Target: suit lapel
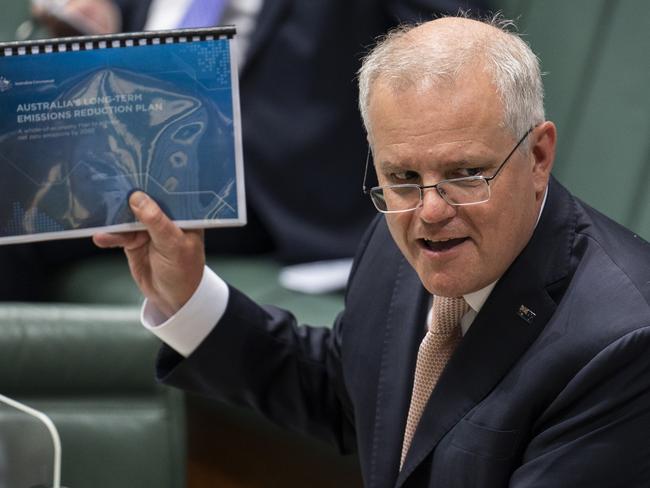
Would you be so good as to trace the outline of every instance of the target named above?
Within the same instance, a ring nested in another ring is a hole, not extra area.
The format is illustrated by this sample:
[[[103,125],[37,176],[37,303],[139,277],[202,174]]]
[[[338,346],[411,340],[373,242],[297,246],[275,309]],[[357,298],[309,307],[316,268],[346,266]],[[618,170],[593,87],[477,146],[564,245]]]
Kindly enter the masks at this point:
[[[508,297],[501,294],[502,299],[490,301],[477,317],[444,371],[423,413],[397,484],[399,487],[413,471],[429,454],[447,432],[477,404],[481,401],[506,374],[539,334],[555,309],[555,305],[542,289],[535,293],[519,294]],[[531,325],[517,314],[522,303],[537,315]]]
[[[290,6],[291,0],[264,0],[261,10],[258,15],[254,31],[249,44],[247,54],[245,52],[246,60],[241,72],[240,77],[244,75],[251,65],[254,63],[262,48],[267,43],[268,38],[272,36],[278,27],[281,18],[287,13]]]
[[[529,244],[501,278],[449,362],[427,404],[417,429],[403,468],[399,474],[397,486],[401,486],[422,461],[427,457],[446,433],[451,429],[498,384],[537,337],[555,311],[556,303],[551,297],[549,290],[562,293],[569,275],[569,251],[574,231],[570,214],[572,208],[568,194],[553,180],[544,214]]]
[[[429,306],[429,295],[423,287],[417,275],[408,263],[402,257],[395,280],[385,326],[380,371],[378,380],[370,475],[367,485],[374,488],[392,486],[397,476],[400,452],[392,447],[401,445],[409,404],[412,385],[412,374],[419,344],[424,334],[427,310]]]

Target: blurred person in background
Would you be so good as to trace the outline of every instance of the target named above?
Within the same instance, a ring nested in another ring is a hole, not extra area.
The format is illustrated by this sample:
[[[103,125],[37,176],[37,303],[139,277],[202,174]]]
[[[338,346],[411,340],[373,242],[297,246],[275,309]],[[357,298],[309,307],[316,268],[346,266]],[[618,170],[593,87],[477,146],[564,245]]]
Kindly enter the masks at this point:
[[[206,232],[206,251],[212,254],[269,254],[284,264],[350,258],[374,212],[359,188],[367,147],[366,137],[358,114],[355,78],[361,58],[377,36],[399,23],[429,20],[436,14],[454,12],[461,8],[484,9],[482,1],[432,0],[330,0],[315,2],[295,0],[151,0],[70,0],[62,11],[69,23],[58,21],[37,7],[35,14],[58,35],[70,35],[75,30],[90,34],[235,24],[239,49],[240,91],[248,223],[244,228],[210,230]],[[47,299],[48,278],[61,272],[70,262],[95,255],[97,251],[87,239],[12,246],[0,249],[0,264],[9,278],[0,283],[0,299],[29,300]]]

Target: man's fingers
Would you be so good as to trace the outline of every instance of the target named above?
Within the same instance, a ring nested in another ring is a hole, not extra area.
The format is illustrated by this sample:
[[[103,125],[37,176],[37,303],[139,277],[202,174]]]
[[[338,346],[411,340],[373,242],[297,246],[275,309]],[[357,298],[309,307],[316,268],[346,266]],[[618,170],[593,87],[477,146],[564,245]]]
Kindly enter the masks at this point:
[[[173,248],[177,240],[183,236],[183,232],[165,215],[155,201],[143,192],[137,190],[129,197],[129,204],[135,216],[146,228],[146,232],[104,233],[98,233],[93,236],[93,241],[98,247],[105,248],[121,247],[128,251],[142,246],[150,240],[155,244],[157,248],[163,250]]]
[[[117,233],[100,233],[93,235],[92,239],[95,245],[101,248],[110,248],[121,247],[128,250],[143,246],[149,239],[148,233],[141,231],[139,232]]]
[[[173,223],[162,211],[155,201],[143,192],[137,191],[130,196],[129,201],[130,206],[135,216],[146,228],[150,235],[151,239],[158,249],[164,250],[173,248],[176,244],[176,240],[182,238],[183,234],[180,228]]]

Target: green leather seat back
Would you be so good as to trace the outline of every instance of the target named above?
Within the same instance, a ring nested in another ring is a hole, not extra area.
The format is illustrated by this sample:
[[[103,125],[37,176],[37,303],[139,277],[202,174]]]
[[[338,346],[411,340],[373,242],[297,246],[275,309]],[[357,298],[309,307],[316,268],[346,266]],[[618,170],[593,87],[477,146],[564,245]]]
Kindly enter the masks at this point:
[[[259,303],[277,306],[292,311],[300,323],[331,326],[336,316],[343,308],[343,295],[338,293],[311,295],[290,291],[281,287],[278,282],[278,274],[282,266],[268,258],[260,257],[208,257],[208,265],[231,285],[243,291]],[[65,302],[119,304],[140,304],[143,298],[130,276],[125,257],[106,256],[93,258],[70,265],[57,282],[52,291],[52,300]]]
[[[62,443],[62,484],[70,487],[119,488],[182,488],[185,482],[185,418],[183,397],[179,392],[156,384],[153,378],[153,365],[159,342],[138,323],[138,308],[16,305],[0,305],[0,392],[48,414],[58,428]]]

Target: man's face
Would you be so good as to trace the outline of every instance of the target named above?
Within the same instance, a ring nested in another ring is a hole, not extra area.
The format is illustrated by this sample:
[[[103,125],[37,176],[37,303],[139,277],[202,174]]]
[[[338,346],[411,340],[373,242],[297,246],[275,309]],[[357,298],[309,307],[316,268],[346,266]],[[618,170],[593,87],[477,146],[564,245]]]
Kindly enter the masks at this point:
[[[500,277],[529,240],[535,225],[552,163],[552,153],[548,161],[548,150],[535,148],[539,128],[529,135],[530,148],[524,153],[517,150],[495,179],[490,182],[491,197],[488,202],[466,206],[451,206],[442,199],[435,189],[424,190],[424,205],[414,211],[385,215],[393,238],[430,293],[445,296],[459,296],[481,289]],[[370,137],[379,185],[407,183],[430,185],[445,179],[481,174],[490,178],[523,134],[512,135],[500,125],[502,114],[501,103],[487,75],[478,69],[450,84],[421,90],[410,88],[403,91],[394,91],[380,80],[374,83],[369,105]],[[554,148],[554,127],[550,143]]]

